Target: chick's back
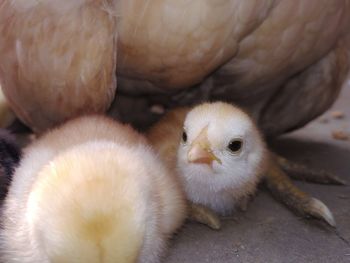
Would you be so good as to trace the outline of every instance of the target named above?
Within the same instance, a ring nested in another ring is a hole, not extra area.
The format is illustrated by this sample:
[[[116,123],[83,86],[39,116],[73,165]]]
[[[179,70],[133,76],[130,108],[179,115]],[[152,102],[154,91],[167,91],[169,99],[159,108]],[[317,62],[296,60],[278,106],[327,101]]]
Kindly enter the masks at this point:
[[[183,195],[171,173],[161,164],[142,136],[129,127],[100,116],[90,116],[76,119],[45,134],[30,146],[24,150],[24,157],[14,176],[5,205],[3,224],[4,228],[0,232],[0,251],[3,262],[58,262],[91,262],[95,263],[110,262],[159,262],[164,250],[167,237],[180,226],[185,216],[185,209]]]

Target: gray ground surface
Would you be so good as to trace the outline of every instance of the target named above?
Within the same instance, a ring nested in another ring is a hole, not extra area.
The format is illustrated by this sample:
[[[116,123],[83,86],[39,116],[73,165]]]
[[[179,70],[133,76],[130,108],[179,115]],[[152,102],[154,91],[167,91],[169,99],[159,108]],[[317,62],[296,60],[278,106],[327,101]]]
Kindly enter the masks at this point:
[[[247,212],[235,214],[232,218],[223,218],[223,228],[219,231],[212,231],[204,226],[188,222],[171,243],[169,255],[165,261],[166,263],[229,262],[262,262],[277,263],[284,262],[313,262],[322,263],[345,262],[350,263],[350,186],[329,186],[295,182],[300,188],[323,201],[332,210],[337,222],[337,230],[331,228],[315,220],[307,220],[296,216],[283,206],[272,198],[266,190],[260,190],[257,196],[251,204]],[[340,176],[350,182],[350,137],[347,141],[335,140],[332,136],[332,131],[341,130],[350,136],[350,85],[344,89],[335,105],[321,117],[302,129],[280,138],[275,144],[276,151],[293,160],[300,161],[316,168],[323,168]],[[330,114],[335,110],[339,110],[345,113],[345,117],[341,119],[334,119]]]

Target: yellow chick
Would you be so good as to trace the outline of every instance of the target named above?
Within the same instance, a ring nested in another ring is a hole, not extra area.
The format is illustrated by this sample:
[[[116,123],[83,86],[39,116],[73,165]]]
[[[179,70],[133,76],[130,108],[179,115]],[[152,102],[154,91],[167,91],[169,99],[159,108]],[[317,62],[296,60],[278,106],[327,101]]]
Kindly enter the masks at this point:
[[[291,181],[283,170],[290,172],[292,177],[299,179],[292,174],[299,173],[307,180],[317,182],[325,181],[333,183],[342,183],[337,177],[324,173],[319,173],[301,165],[290,162],[268,151],[262,138],[256,126],[249,116],[235,106],[220,102],[206,103],[193,108],[181,108],[169,112],[148,131],[148,137],[152,145],[156,148],[163,160],[172,170],[176,170],[183,183],[187,197],[192,203],[190,207],[190,217],[215,229],[220,228],[220,222],[216,215],[207,207],[220,214],[227,214],[232,212],[236,206],[245,209],[251,196],[254,192],[259,181],[264,178],[266,186],[273,195],[292,210],[302,215],[315,217],[323,220],[333,227],[336,223],[330,210],[319,200],[298,189]]]
[[[129,263],[159,262],[164,252],[167,239],[182,223],[185,217],[185,204],[182,191],[177,179],[159,160],[142,136],[129,127],[100,116],[90,116],[75,119],[56,129],[50,131],[24,150],[24,155],[19,167],[15,172],[4,207],[3,227],[0,231],[0,252],[1,262],[10,262],[36,263],[40,262],[103,263]]]

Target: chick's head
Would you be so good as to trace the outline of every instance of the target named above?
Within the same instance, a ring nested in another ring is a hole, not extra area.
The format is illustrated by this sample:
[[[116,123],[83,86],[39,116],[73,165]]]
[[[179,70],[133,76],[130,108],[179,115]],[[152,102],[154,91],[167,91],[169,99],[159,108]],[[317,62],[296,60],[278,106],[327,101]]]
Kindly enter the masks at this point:
[[[181,142],[178,149],[178,168],[186,183],[198,183],[199,186],[205,184],[212,190],[219,191],[226,188],[239,187],[244,185],[248,182],[257,181],[264,165],[265,161],[265,146],[260,134],[254,123],[246,113],[232,105],[220,102],[202,104],[191,110],[187,115],[184,124]]]

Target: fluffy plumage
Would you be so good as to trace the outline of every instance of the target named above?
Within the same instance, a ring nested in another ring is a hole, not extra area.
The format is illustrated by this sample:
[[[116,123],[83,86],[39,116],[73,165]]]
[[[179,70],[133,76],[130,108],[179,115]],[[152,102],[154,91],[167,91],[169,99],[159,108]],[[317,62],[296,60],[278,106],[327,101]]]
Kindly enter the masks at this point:
[[[257,184],[266,168],[267,156],[264,143],[254,123],[243,111],[229,104],[218,102],[214,103],[206,103],[195,107],[186,114],[187,110],[182,109],[172,112],[149,131],[149,138],[169,165],[175,162],[179,175],[182,179],[187,196],[191,202],[204,205],[222,214],[229,213],[255,191]]]
[[[180,173],[184,180],[186,192],[189,199],[196,203],[200,203],[208,206],[220,213],[226,213],[231,211],[239,201],[254,193],[257,184],[264,170],[267,152],[265,152],[265,146],[259,132],[249,116],[237,108],[225,103],[214,103],[212,104],[203,104],[191,110],[186,117],[184,124],[184,132],[187,138],[182,140],[178,149],[177,162]]]
[[[326,205],[295,187],[291,181],[282,169],[286,169],[292,174],[296,172],[302,173],[304,178],[316,179],[308,174],[321,175],[321,180],[326,180],[333,183],[343,183],[338,177],[316,171],[299,164],[295,164],[285,160],[283,162],[276,160],[275,155],[267,151],[258,130],[249,116],[236,107],[223,103],[206,103],[192,109],[186,108],[177,109],[168,113],[148,131],[148,136],[151,142],[160,153],[163,160],[173,170],[177,169],[179,175],[182,179],[188,199],[198,205],[191,205],[191,217],[195,220],[205,224],[215,229],[220,228],[220,221],[207,207],[224,214],[231,212],[236,205],[244,209],[248,203],[249,197],[254,191],[263,173],[265,182],[271,193],[294,211],[302,215],[306,215],[321,219],[335,227],[335,219]]]
[[[180,226],[185,216],[185,206],[182,193],[176,178],[160,162],[143,137],[130,128],[103,117],[92,116],[76,119],[46,134],[24,150],[24,156],[20,166],[16,171],[5,204],[3,223],[4,228],[0,232],[0,254],[3,262],[21,262],[26,263],[47,262],[92,262],[96,263],[109,262],[159,262],[165,248],[167,238]]]

